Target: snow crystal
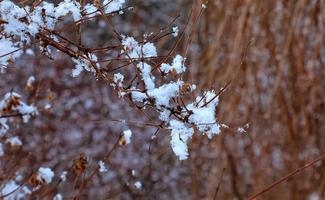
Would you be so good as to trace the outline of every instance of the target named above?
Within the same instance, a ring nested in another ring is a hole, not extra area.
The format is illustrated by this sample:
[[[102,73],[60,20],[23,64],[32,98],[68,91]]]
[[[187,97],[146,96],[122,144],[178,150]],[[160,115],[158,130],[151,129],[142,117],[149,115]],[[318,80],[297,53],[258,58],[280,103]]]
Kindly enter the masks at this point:
[[[90,18],[96,16],[98,11],[97,7],[93,5],[88,3],[88,5],[87,3],[84,7],[84,10],[88,17]]]
[[[7,93],[2,101],[0,101],[0,110],[2,110],[8,106],[10,102],[12,102],[14,98],[16,102],[17,100],[17,103],[13,105],[10,105],[11,110],[15,112],[17,112],[22,115],[24,124],[25,123],[27,123],[31,115],[35,115],[38,114],[37,108],[36,107],[32,105],[28,105],[20,100],[21,98],[22,97],[18,94],[14,92],[9,92],[11,93]],[[0,120],[1,125],[4,125],[2,120]],[[0,131],[0,133],[2,133],[1,128]]]
[[[9,126],[7,124],[8,118],[0,118],[0,136],[2,136],[9,130]],[[0,108],[1,110],[1,106]]]
[[[12,180],[10,181],[7,183],[6,183],[4,188],[2,189],[1,194],[4,195],[8,194],[14,191],[19,188],[19,184],[18,186],[15,181]],[[8,198],[9,199],[10,199],[9,197],[15,195],[13,194],[11,195],[9,195]],[[13,197],[12,199],[14,199]]]
[[[121,87],[123,87],[123,84],[122,84],[124,80],[124,76],[120,73],[116,73],[115,75],[114,73],[114,76],[113,80],[116,86]]]
[[[145,58],[146,57],[155,57],[157,56],[157,52],[156,48],[153,43],[148,42],[144,44],[141,50]]]
[[[142,77],[142,81],[143,80],[145,84],[147,89],[150,90],[155,88],[155,84],[154,81],[155,79],[153,75],[152,77],[151,70],[151,66],[145,63],[141,62],[137,65],[137,66],[141,72]]]
[[[34,76],[30,76],[27,81],[27,85],[28,87],[32,87],[32,86],[35,81],[35,77]]]
[[[50,168],[46,168],[40,167],[38,171],[38,175],[37,178],[42,181],[46,181],[44,182],[48,184],[51,183],[53,176],[54,178],[54,173]]]
[[[185,59],[180,55],[176,55],[174,59],[173,60],[172,66],[178,74],[185,72],[186,68],[184,65],[184,63]]]
[[[17,109],[17,110],[22,116],[24,124],[25,122],[26,124],[29,120],[31,115],[34,114],[38,114],[37,108],[36,107],[32,105],[28,105],[22,102],[21,102],[18,108]]]
[[[166,74],[170,72],[172,68],[171,65],[164,63],[162,63],[160,68],[162,72],[166,73]]]
[[[40,13],[39,18],[44,17],[42,14],[43,10],[45,12],[45,17],[46,17],[44,21],[46,21],[45,22],[44,26],[48,28],[49,29],[53,30],[55,28],[55,24],[57,21],[57,19],[55,19],[55,12],[57,12],[56,8],[55,8],[54,4],[43,1],[39,8],[38,6],[37,9],[40,9],[41,12]]]
[[[22,175],[17,172],[16,173],[15,181],[19,182],[22,181],[23,181],[23,175]]]
[[[218,123],[216,122],[215,113],[216,106],[217,106],[219,101],[217,96],[215,99],[216,94],[212,91],[209,91],[205,93],[205,97],[200,97],[199,95],[196,99],[195,103],[192,103],[186,106],[187,109],[192,111],[193,114],[189,117],[189,122],[194,123],[199,130],[200,131],[206,133],[210,139],[213,135],[220,133],[220,127]],[[199,102],[198,105],[195,104],[197,104],[196,102]],[[202,102],[202,98],[205,100],[203,101]],[[203,105],[206,104],[208,105]]]
[[[10,181],[6,183],[4,187],[2,189],[0,193],[0,196],[7,196],[2,199],[5,200],[12,200],[21,199],[25,199],[25,195],[30,194],[31,192],[26,186],[19,188],[20,187],[15,181],[11,180]],[[8,195],[9,194],[11,195]]]
[[[244,128],[240,127],[236,130],[240,133],[245,133],[246,131]]]
[[[99,172],[107,172],[108,171],[106,167],[104,162],[103,161],[99,161],[98,163],[99,167]]]
[[[105,13],[111,13],[119,10],[123,8],[122,7],[125,2],[125,0],[104,0],[103,4],[105,7]]]
[[[147,97],[147,95],[146,94],[139,91],[132,91],[131,96],[132,96],[132,100],[135,102],[144,102],[144,101]]]
[[[93,66],[91,62],[96,63],[95,66],[97,69],[101,67],[100,66],[97,62],[97,56],[93,54],[89,54],[86,56],[88,56],[90,60],[84,59],[86,58],[82,58],[76,59],[77,58],[72,58],[72,60],[75,64],[75,69],[72,70],[72,77],[76,77],[80,75],[80,73],[84,70],[95,73],[96,71]]]
[[[176,26],[172,28],[172,32],[174,32],[171,34],[175,37],[177,37],[179,33],[179,30],[177,26]]]
[[[122,43],[124,50],[122,50],[122,53],[127,53],[127,56],[125,57],[136,58],[140,58],[145,57],[143,58],[150,57],[155,57],[157,56],[157,52],[156,48],[153,43],[149,43],[149,42],[142,45],[138,45],[140,44],[132,37],[128,37],[122,36]]]
[[[170,117],[171,113],[169,110],[165,109],[164,109],[160,112],[159,119],[166,122],[167,122]]]
[[[63,171],[60,176],[60,178],[63,182],[66,181],[67,171]]]
[[[44,108],[45,109],[47,110],[51,108],[52,107],[51,104],[49,104],[49,103],[45,105]]]
[[[132,132],[132,131],[128,129],[128,130],[123,131],[123,136],[126,142],[126,144],[129,144],[131,142]]]
[[[142,183],[140,181],[136,181],[134,184],[135,187],[140,190],[141,188],[142,190]]]
[[[176,55],[171,65],[164,63],[162,64],[160,68],[164,73],[168,73],[172,71],[174,71],[178,74],[180,74],[186,71],[186,66],[184,64],[185,59],[180,55]]]
[[[72,59],[75,64],[75,67],[72,71],[72,77],[76,77],[80,75],[80,74],[83,70],[84,67],[83,66],[84,64],[80,61],[76,59]]]
[[[56,19],[54,19],[54,5],[46,2],[43,2],[42,4],[36,7],[35,7],[33,11],[30,11],[30,15],[28,19],[29,23],[26,28],[27,28],[28,32],[32,34],[34,36],[38,33],[41,28],[42,27],[46,27],[49,29],[54,29]],[[45,15],[42,14],[44,13]]]
[[[58,193],[58,195],[57,193],[53,199],[54,200],[63,200],[63,199],[62,195]]]
[[[220,128],[221,127],[226,129],[230,127],[229,126],[225,124],[220,124]]]
[[[22,141],[16,136],[15,137],[9,138],[6,140],[6,143],[8,143],[12,146],[21,146],[22,145]]]
[[[171,120],[169,124],[169,129],[171,129],[171,146],[176,156],[178,156],[180,160],[184,160],[188,158],[189,153],[188,152],[187,142],[192,136],[194,132],[194,129],[192,128],[187,127],[184,123],[176,120]]]
[[[29,37],[23,32],[27,29],[28,31],[28,25],[19,20],[20,19],[26,16],[26,13],[24,9],[17,6],[12,2],[8,0],[7,0],[5,1],[0,2],[0,7],[1,19],[7,22],[6,24],[2,25],[4,27],[4,31],[9,34],[11,35],[15,35],[21,38],[21,40],[26,41],[30,41]]]
[[[14,43],[8,40],[2,39],[0,39],[0,69],[4,69],[8,64],[8,63],[10,60],[14,60],[19,57],[22,53],[22,51],[15,47]]]
[[[70,0],[64,0],[63,2],[59,3],[57,7],[55,9],[55,18],[57,19],[63,16],[65,16],[69,13],[73,13],[72,14],[74,21],[76,21],[80,20],[81,16],[80,9],[80,4],[78,2]]]
[[[170,102],[171,98],[175,97],[179,95],[179,90],[181,86],[182,86],[184,82],[183,81],[179,81],[177,82],[173,82],[166,84],[163,85],[158,88],[156,88],[147,92],[149,96],[154,98],[157,106],[165,106],[169,107]]]
[[[35,55],[34,51],[33,50],[29,48],[29,49],[26,50],[26,54],[31,56]]]

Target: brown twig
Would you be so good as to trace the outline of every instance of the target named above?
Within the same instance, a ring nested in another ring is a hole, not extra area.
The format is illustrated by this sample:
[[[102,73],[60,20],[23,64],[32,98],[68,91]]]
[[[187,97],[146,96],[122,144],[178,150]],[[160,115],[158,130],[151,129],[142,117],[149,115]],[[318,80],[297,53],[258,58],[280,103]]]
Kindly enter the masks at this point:
[[[248,198],[250,200],[256,200],[256,198],[267,192],[271,190],[278,185],[296,175],[302,172],[309,167],[313,166],[315,164],[320,161],[325,160],[325,153],[323,154],[317,158],[309,162],[303,166],[299,168],[288,174],[282,178],[276,181],[259,192],[255,194]]]
[[[221,185],[225,170],[227,169],[223,168],[220,178],[220,179],[217,186],[215,191],[213,200],[216,200],[217,199],[217,195],[219,191]]]

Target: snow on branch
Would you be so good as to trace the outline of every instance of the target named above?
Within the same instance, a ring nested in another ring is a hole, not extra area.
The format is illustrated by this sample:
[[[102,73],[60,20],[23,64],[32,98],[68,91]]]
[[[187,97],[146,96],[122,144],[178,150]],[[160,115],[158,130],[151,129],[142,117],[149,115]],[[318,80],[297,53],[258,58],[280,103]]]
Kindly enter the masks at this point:
[[[9,128],[8,124],[7,124],[10,117],[22,117],[24,123],[26,123],[29,121],[30,117],[38,114],[37,108],[35,106],[24,103],[21,99],[21,95],[18,95],[20,94],[13,92],[9,93],[8,92],[0,102],[0,136],[5,134],[8,130]]]
[[[48,46],[46,39],[51,38],[57,42],[59,41],[57,37],[51,33],[55,30],[56,24],[60,22],[62,18],[68,15],[72,16],[74,22],[79,23],[84,19],[95,16],[100,14],[100,10],[104,10],[106,15],[107,14],[121,10],[125,0],[105,0],[102,5],[86,4],[82,10],[80,3],[74,0],[65,0],[56,5],[44,1],[35,7],[25,6],[26,7],[21,7],[9,0],[0,1],[0,26],[3,31],[0,37],[0,69],[4,70],[11,60],[12,62],[19,57],[23,52],[23,48],[30,44],[31,44],[31,38],[38,38],[41,40],[40,46],[43,50]],[[84,64],[85,61],[78,62],[74,61],[76,64],[76,69],[73,73],[74,77],[84,69],[89,71],[87,65]],[[88,59],[88,57],[95,57],[95,55],[69,55],[75,58]],[[49,37],[45,39],[43,33],[47,33]],[[59,50],[63,50],[62,48],[58,48]]]
[[[56,24],[62,21],[69,14],[76,25],[82,23],[83,19],[100,15],[106,18],[108,13],[120,11],[125,1],[121,0],[106,0],[101,3],[81,5],[75,0],[65,0],[58,4],[43,2],[34,8],[28,6],[20,7],[8,0],[3,0],[0,4],[0,23],[3,33],[0,37],[0,65],[2,69],[21,55],[24,48],[32,43],[32,39],[38,40],[41,50],[50,58],[51,52],[50,46],[70,56],[75,66],[71,75],[76,78],[83,70],[88,71],[102,77],[112,85],[120,97],[129,101],[139,109],[143,111],[148,107],[153,108],[158,114],[164,128],[170,130],[171,136],[171,147],[180,160],[188,159],[189,154],[187,143],[196,131],[211,138],[220,132],[220,126],[216,119],[216,109],[218,105],[218,98],[219,94],[212,90],[201,92],[202,95],[195,97],[194,93],[196,86],[183,80],[182,76],[186,71],[186,58],[181,55],[176,55],[172,58],[168,56],[162,64],[154,65],[151,60],[158,57],[157,48],[153,42],[145,40],[141,42],[132,37],[117,34],[120,44],[118,53],[133,66],[136,77],[129,82],[121,69],[119,73],[104,73],[105,68],[92,50],[66,39],[55,30]],[[1,105],[4,109],[9,102],[13,102],[9,108],[22,114],[24,121],[27,121],[31,113],[37,113],[36,109],[21,102],[18,94],[13,93],[6,96]],[[0,119],[2,133],[8,128],[5,119]],[[174,36],[178,36],[178,28],[173,28]],[[189,99],[190,93],[194,98],[189,102],[184,99]],[[173,60],[169,63],[165,63],[169,59]]]
[[[185,60],[181,55],[176,55],[171,64],[162,63],[159,67],[162,77],[171,76],[162,84],[156,84],[156,77],[153,75],[154,67],[145,62],[138,62],[136,66],[138,70],[139,80],[137,81],[143,82],[144,87],[136,87],[141,84],[135,84],[128,88],[123,85],[123,78],[114,78],[115,82],[114,86],[118,91],[121,97],[127,98],[136,104],[138,108],[145,109],[147,106],[152,107],[159,113],[159,119],[163,121],[165,126],[171,131],[171,145],[174,152],[181,160],[187,159],[189,154],[187,145],[188,141],[192,136],[195,130],[207,135],[210,138],[220,132],[220,126],[216,120],[216,108],[218,105],[218,95],[213,90],[204,92],[202,96],[196,97],[193,102],[186,105],[179,102],[183,102],[182,97],[191,93],[196,89],[195,85],[184,82],[180,76],[186,71]],[[150,57],[156,55],[157,50],[153,44],[148,42],[140,44],[133,38],[124,36],[122,42],[124,52],[126,57]],[[124,77],[119,72],[115,77]]]

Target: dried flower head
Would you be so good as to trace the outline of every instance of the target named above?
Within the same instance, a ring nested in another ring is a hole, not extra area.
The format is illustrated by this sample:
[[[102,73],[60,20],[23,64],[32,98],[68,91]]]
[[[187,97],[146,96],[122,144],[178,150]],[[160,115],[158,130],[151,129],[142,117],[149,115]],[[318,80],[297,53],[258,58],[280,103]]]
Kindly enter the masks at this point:
[[[75,160],[74,158],[73,165],[73,170],[78,174],[83,173],[86,169],[88,165],[88,160],[86,156],[82,154],[80,154]]]
[[[13,94],[7,99],[6,106],[1,110],[5,113],[9,113],[13,111],[13,107],[14,108],[20,105],[21,100],[20,96]]]
[[[40,179],[39,175],[37,172],[35,173],[29,178],[28,182],[31,186],[36,187],[44,184],[44,180]]]
[[[189,83],[185,83],[181,86],[180,90],[180,94],[183,95],[187,94],[187,93],[191,92],[192,88],[191,84]]]
[[[118,142],[119,145],[122,146],[126,145],[126,140],[125,136],[121,136]]]

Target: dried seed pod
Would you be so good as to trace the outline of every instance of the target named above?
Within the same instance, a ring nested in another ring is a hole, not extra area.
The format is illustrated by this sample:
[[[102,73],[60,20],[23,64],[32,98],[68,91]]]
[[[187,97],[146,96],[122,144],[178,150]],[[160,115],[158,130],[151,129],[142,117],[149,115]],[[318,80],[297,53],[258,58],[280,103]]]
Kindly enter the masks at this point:
[[[3,108],[3,110],[5,113],[9,113],[13,111],[11,110],[15,107],[19,106],[21,102],[20,101],[20,97],[15,95],[12,95],[8,100],[6,107]]]
[[[88,165],[88,160],[86,156],[82,154],[80,155],[75,159],[74,158],[73,165],[73,170],[77,173],[79,174],[84,172]]]
[[[53,101],[54,100],[56,96],[54,92],[50,91],[48,91],[47,94],[47,98],[49,101]]]
[[[42,185],[44,182],[40,177],[38,173],[35,173],[29,178],[28,182],[31,186],[36,187]]]
[[[120,138],[118,142],[119,145],[122,146],[126,145],[126,140],[124,136],[120,137]]]
[[[180,90],[180,94],[183,95],[187,94],[187,93],[191,92],[192,88],[191,84],[187,83],[185,83],[181,86]]]
[[[94,0],[93,3],[97,8],[100,8],[101,6],[100,0]]]

